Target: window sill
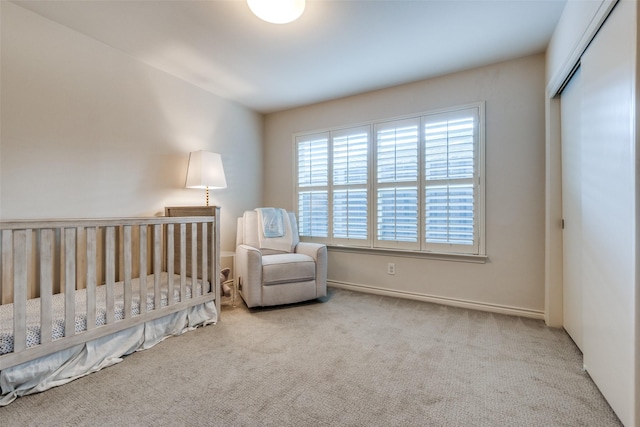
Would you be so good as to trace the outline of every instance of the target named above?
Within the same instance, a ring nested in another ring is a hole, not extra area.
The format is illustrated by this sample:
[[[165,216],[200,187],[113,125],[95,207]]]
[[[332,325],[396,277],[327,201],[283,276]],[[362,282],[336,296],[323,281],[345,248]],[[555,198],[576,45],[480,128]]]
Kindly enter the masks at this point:
[[[335,245],[327,245],[328,251],[333,252],[353,253],[383,256],[393,256],[409,258],[428,259],[447,261],[474,263],[482,264],[486,263],[488,259],[488,255],[479,255],[451,253],[428,252],[392,249],[359,247]]]

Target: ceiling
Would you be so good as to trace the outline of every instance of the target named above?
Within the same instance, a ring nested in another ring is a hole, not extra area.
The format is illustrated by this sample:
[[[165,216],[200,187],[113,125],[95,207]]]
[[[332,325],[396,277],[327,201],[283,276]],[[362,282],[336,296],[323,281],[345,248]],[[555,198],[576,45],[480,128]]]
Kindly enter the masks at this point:
[[[544,51],[567,0],[307,0],[307,7],[301,18],[291,24],[279,25],[263,22],[252,14],[244,0],[143,0],[139,1],[89,0],[16,0],[14,3],[102,42],[143,62],[218,95],[235,101],[259,112],[267,113],[370,91],[498,62]]]

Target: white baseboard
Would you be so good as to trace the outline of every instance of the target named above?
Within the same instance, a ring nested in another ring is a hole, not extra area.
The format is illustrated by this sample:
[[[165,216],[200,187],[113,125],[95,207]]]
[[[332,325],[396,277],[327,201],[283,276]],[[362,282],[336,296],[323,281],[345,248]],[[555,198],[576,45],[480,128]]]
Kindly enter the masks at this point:
[[[372,294],[395,297],[428,302],[470,309],[537,319],[544,320],[544,312],[535,310],[477,302],[429,295],[403,291],[393,290],[365,285],[327,280],[327,285],[332,287]]]

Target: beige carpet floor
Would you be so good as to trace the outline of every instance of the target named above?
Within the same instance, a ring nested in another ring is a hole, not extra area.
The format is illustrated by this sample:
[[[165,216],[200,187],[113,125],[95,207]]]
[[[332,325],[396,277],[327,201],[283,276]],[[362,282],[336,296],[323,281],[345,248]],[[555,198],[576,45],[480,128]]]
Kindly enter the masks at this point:
[[[541,321],[435,305],[427,303],[332,289],[324,302],[250,311],[243,305],[223,308],[221,322],[165,341],[151,349],[128,356],[122,363],[43,393],[21,398],[0,410],[1,426],[598,426],[621,426],[617,418],[582,367],[582,356],[564,330],[547,328]]]

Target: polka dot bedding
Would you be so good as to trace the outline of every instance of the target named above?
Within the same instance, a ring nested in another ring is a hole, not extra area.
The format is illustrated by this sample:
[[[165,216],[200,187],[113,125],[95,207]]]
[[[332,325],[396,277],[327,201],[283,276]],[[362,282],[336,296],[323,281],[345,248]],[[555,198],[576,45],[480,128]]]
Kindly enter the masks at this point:
[[[13,304],[0,305],[0,355],[12,352],[14,347],[13,326]],[[27,300],[27,348],[40,344],[40,332],[41,328],[40,313],[41,298]],[[52,330],[52,339],[54,340],[64,337],[65,327],[65,309],[64,294],[57,294],[53,296]],[[86,330],[87,321],[86,314],[87,309],[86,290],[76,290],[75,297],[75,332],[78,333]],[[96,326],[106,325],[106,285],[96,287]],[[114,313],[116,321],[124,319],[124,282],[117,282],[114,287],[115,301]],[[140,302],[139,279],[132,279],[132,299],[131,316],[140,315]],[[154,310],[154,275],[148,275],[147,280],[147,289],[146,308],[148,312]],[[161,273],[161,307],[167,306],[168,280],[168,273]],[[174,302],[180,302],[180,275],[174,275]],[[190,299],[192,294],[191,278],[186,278],[186,299]],[[202,295],[202,282],[197,280],[195,292],[196,296]],[[208,283],[205,287],[205,292],[209,292]]]

